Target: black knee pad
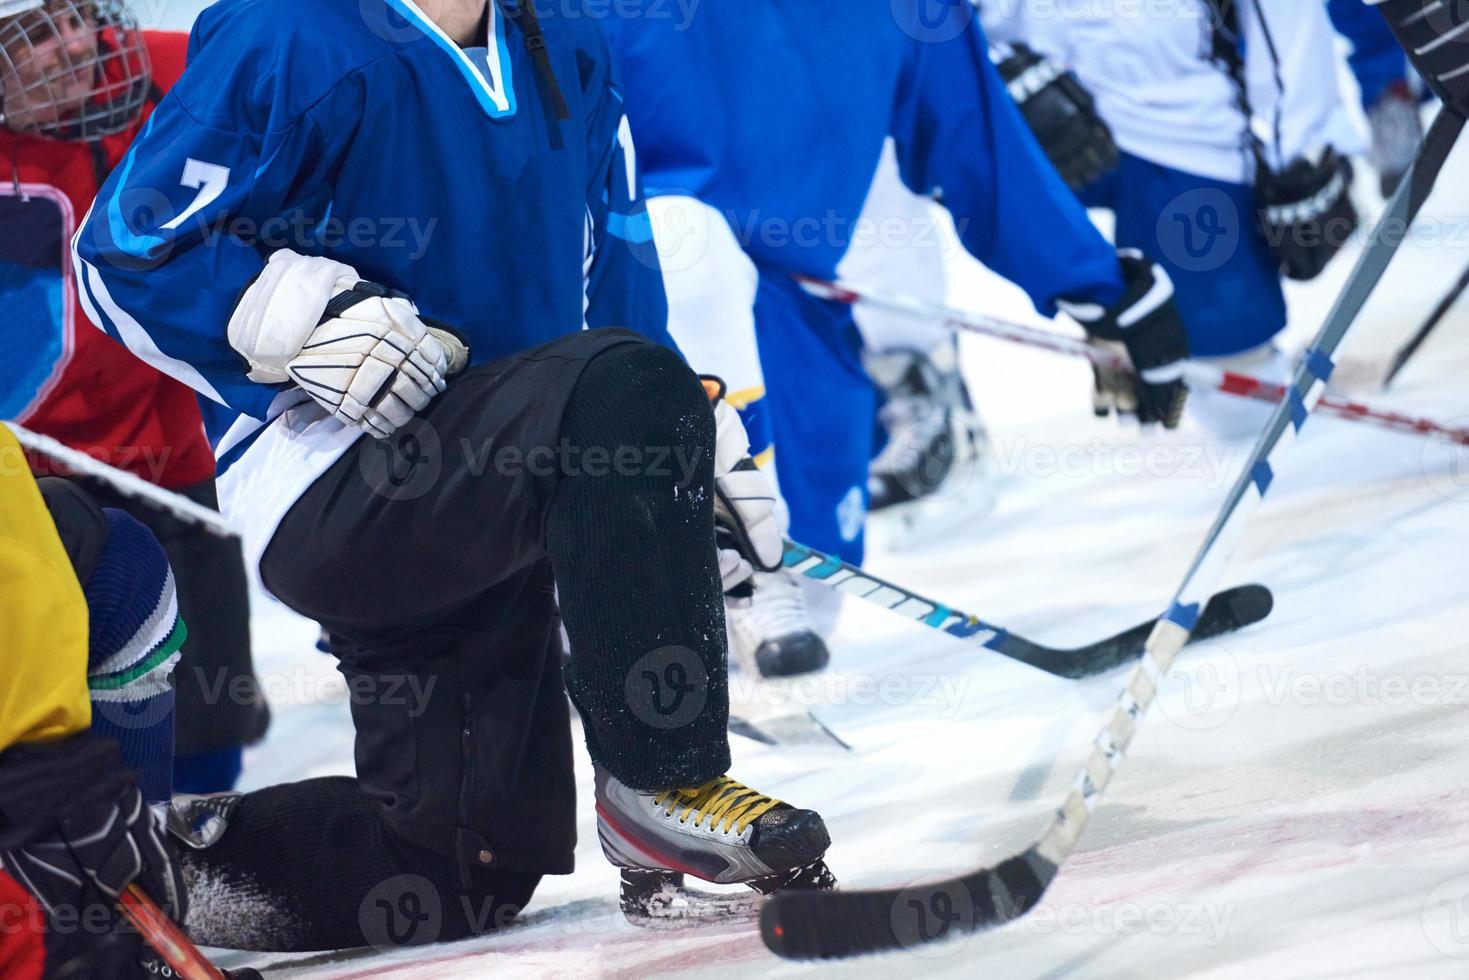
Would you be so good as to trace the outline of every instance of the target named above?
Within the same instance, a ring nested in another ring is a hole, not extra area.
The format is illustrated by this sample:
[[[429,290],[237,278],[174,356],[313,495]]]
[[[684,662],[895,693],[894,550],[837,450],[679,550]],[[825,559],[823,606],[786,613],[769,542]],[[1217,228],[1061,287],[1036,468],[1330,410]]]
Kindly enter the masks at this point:
[[[569,398],[562,424],[562,436],[577,448],[603,447],[613,454],[612,469],[617,471],[616,449],[642,450],[637,460],[646,466],[657,468],[657,458],[663,450],[680,451],[684,460],[693,460],[696,454],[706,462],[712,461],[715,432],[712,411],[705,391],[697,375],[674,350],[651,342],[618,345],[596,356],[586,365]],[[631,469],[634,457],[624,452],[624,460]]]
[[[599,355],[587,365],[568,402],[561,438],[577,451],[566,458],[591,461],[594,448],[613,464],[600,472],[563,470],[547,519],[547,545],[556,569],[563,616],[571,641],[571,657],[565,672],[568,690],[583,717],[588,750],[595,762],[629,785],[645,788],[696,785],[728,768],[726,659],[722,595],[715,543],[713,484],[716,426],[708,396],[695,373],[670,349],[647,343],[622,345]],[[677,701],[688,706],[688,715],[672,724],[645,688],[644,675],[662,670],[671,656],[693,685]]]

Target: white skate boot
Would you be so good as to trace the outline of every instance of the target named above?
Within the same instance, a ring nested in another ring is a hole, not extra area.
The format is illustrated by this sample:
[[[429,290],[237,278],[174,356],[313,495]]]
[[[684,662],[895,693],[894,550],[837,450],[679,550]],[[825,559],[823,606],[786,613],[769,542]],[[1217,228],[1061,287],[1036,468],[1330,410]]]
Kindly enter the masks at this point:
[[[799,579],[784,571],[755,573],[753,597],[747,607],[726,609],[732,652],[742,666],[765,678],[788,677],[824,670],[830,658],[827,646],[811,620],[804,588]]]

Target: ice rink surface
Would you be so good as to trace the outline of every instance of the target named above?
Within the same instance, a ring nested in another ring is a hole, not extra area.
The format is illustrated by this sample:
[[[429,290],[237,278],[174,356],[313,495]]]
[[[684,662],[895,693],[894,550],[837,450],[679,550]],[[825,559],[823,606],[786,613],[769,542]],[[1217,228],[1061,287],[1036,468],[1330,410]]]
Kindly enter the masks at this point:
[[[1042,906],[1015,926],[912,952],[836,965],[786,964],[767,953],[752,925],[650,931],[625,924],[616,908],[617,876],[598,850],[584,755],[577,873],[546,880],[519,923],[492,937],[406,951],[295,955],[217,953],[221,966],[253,965],[274,978],[806,975],[1044,978],[1465,978],[1469,966],[1469,453],[1429,440],[1317,417],[1289,453],[1222,586],[1258,581],[1273,589],[1277,608],[1265,623],[1187,652],[1172,673],[1109,794]],[[774,689],[734,683],[749,709],[768,717],[810,709],[851,747],[768,747],[735,739],[735,777],[825,816],[834,841],[828,862],[845,887],[890,886],[993,861],[1028,844],[1062,798],[1126,675],[1124,670],[1078,683],[1056,679],[849,601],[832,644],[834,668],[820,679]],[[1162,611],[1250,450],[1250,441],[1221,445],[1192,424],[1173,434],[1145,434],[1089,417],[1087,367],[993,341],[965,338],[964,368],[995,442],[996,509],[922,548],[872,553],[872,571],[1049,644],[1072,645],[1103,637]],[[329,658],[314,651],[315,627],[264,597],[255,598],[255,655],[276,715],[269,742],[247,754],[246,787],[352,770],[345,686]],[[1469,261],[1469,152],[1460,150],[1418,227],[1342,351],[1350,384],[1412,333]],[[1445,323],[1389,394],[1352,389],[1377,405],[1469,425],[1469,301]],[[970,308],[1035,319],[1016,292],[957,257],[950,301]],[[1297,348],[1314,334],[1352,264],[1343,257],[1318,282],[1290,290],[1292,325],[1285,339]],[[157,9],[154,24],[187,25],[191,11],[181,3]]]

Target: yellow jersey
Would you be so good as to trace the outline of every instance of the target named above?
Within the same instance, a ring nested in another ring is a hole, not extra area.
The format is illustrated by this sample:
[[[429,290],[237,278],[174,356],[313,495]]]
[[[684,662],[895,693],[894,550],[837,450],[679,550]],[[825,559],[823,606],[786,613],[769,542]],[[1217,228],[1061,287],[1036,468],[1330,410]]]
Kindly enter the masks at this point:
[[[88,609],[85,597],[18,442],[8,428],[0,424],[0,751],[22,742],[56,740],[90,728],[91,710],[87,681],[88,659]]]

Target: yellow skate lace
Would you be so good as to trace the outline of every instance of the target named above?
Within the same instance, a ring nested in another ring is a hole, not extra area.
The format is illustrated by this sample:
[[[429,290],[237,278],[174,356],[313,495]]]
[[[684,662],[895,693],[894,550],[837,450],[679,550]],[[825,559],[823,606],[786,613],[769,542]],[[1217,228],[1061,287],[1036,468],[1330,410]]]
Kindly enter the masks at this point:
[[[696,788],[679,788],[661,793],[654,797],[654,805],[663,807],[665,814],[672,816],[679,807],[678,819],[681,824],[686,824],[690,816],[694,818],[696,826],[707,819],[710,830],[732,830],[737,834],[743,833],[750,824],[775,807],[782,805],[781,801],[760,793],[726,776],[719,776]]]

